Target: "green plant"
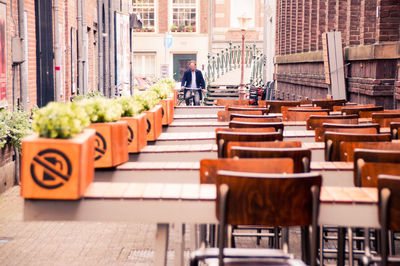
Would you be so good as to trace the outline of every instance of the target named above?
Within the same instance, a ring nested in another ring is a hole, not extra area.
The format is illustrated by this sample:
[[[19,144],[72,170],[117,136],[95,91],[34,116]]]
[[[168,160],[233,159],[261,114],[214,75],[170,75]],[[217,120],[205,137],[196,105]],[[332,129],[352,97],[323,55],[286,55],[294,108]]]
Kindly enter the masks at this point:
[[[184,25],[180,25],[179,27],[178,25],[178,32],[183,32],[185,28],[185,26]]]
[[[80,104],[74,103],[63,103],[51,102],[46,106],[37,110],[33,115],[32,127],[34,131],[38,133],[40,137],[49,138],[58,138],[65,139],[74,137],[77,134],[82,132],[84,128],[88,126],[90,122],[86,114],[84,108]]]
[[[159,82],[151,86],[148,90],[149,91],[153,91],[156,93],[159,100],[166,99],[169,95],[170,93],[170,89],[167,84]]]
[[[88,99],[99,97],[103,97],[103,94],[101,92],[97,91],[91,91],[86,94],[83,94],[77,95],[71,99],[75,102],[83,100]]]
[[[116,100],[109,99],[102,97],[96,97],[89,99],[85,99],[78,102],[79,105],[83,107],[91,123],[113,122],[119,120],[123,111],[122,106],[115,101]]]
[[[19,109],[13,112],[4,109],[0,111],[0,148],[2,148],[8,143],[12,144],[16,149],[20,150],[21,146],[22,138],[32,133],[31,126],[30,117],[30,113],[23,111]]]
[[[170,27],[170,31],[172,32],[176,32],[178,29],[179,28],[175,25],[173,25]]]
[[[128,96],[124,96],[116,99],[116,101],[121,107],[123,111],[121,115],[123,117],[132,117],[144,111],[143,106],[140,104],[136,103],[133,97]]]
[[[194,27],[190,25],[189,25],[185,27],[185,31],[189,32],[193,32],[194,31]]]
[[[146,110],[146,111],[149,110],[159,103],[159,98],[156,92],[151,90],[147,90],[145,91],[136,91],[135,93],[134,100],[136,105],[138,105],[139,109]]]

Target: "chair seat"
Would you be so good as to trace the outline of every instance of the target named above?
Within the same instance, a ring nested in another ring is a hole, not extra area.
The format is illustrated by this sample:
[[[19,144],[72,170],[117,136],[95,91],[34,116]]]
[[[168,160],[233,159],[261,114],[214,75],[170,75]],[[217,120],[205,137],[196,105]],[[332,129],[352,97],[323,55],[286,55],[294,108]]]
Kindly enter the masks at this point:
[[[225,265],[233,265],[237,266],[242,265],[252,265],[256,266],[260,265],[306,265],[300,260],[293,259],[293,255],[285,253],[281,250],[273,249],[258,249],[236,248],[224,248],[225,261]],[[203,261],[207,265],[218,265],[218,248],[210,248],[206,249],[200,249],[192,253],[192,260]]]

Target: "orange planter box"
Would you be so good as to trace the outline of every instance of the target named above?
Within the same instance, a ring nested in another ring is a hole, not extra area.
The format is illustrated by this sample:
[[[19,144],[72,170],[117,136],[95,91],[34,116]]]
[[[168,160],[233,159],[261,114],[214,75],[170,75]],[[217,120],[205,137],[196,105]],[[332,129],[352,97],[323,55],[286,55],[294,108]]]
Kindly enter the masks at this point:
[[[161,135],[162,131],[162,105],[158,105],[156,106],[150,110],[145,112],[147,117],[147,140],[150,141],[155,141]]]
[[[129,154],[128,153],[128,125],[126,121],[116,121],[118,122],[100,123],[92,123],[89,127],[96,130],[95,149],[95,168],[106,168],[113,167],[128,161]]]
[[[174,107],[177,106],[178,102],[178,90],[174,89],[173,90],[173,94],[172,98],[174,99]]]
[[[91,129],[87,129],[82,133],[77,135],[73,138],[69,139],[58,139],[42,138],[35,134],[25,137],[22,143],[21,172],[21,194],[23,198],[38,199],[51,199],[70,200],[79,199],[93,180],[94,176],[94,155],[95,131]]]
[[[174,114],[174,102],[172,98],[168,98],[166,99],[160,101],[160,102],[162,106],[162,125],[168,125],[172,123],[173,122]]]
[[[137,153],[147,145],[147,124],[146,119],[147,117],[145,113],[140,114],[134,117],[122,117],[121,119],[122,121],[126,121],[128,124],[128,152],[131,153]]]

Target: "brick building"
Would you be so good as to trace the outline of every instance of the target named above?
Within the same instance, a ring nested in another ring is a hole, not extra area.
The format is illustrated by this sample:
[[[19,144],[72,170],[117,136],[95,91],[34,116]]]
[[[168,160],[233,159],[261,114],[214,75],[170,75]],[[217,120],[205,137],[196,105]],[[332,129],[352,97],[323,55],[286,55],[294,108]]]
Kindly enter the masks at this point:
[[[344,51],[346,87],[349,100],[360,103],[371,103],[389,108],[400,102],[400,79],[399,75],[400,61],[400,2],[396,0],[300,0],[290,1],[278,0],[276,13],[277,19],[276,38],[275,78],[280,98],[293,99],[301,97],[318,98],[325,98],[328,91],[328,86],[325,82],[322,47],[322,33],[336,30],[341,32]]]

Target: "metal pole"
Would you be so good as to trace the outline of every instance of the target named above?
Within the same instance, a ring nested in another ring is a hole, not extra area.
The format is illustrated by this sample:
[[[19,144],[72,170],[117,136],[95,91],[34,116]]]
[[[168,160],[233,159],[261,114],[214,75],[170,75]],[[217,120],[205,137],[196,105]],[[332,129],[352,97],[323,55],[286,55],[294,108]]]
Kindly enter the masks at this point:
[[[103,93],[104,93],[104,89],[103,87],[104,83],[103,70],[103,26],[103,19],[102,15],[103,13],[102,4],[102,0],[97,0],[97,6],[98,26],[98,30],[97,28],[98,36],[98,47],[97,45],[98,51],[98,65],[97,63],[98,69],[98,90]]]
[[[267,0],[264,0],[264,19],[263,23],[264,27],[263,34],[263,61],[264,67],[262,75],[263,83],[265,84],[267,81],[267,75],[266,58],[268,54],[267,52],[268,46],[267,42],[268,34],[268,28],[267,30],[268,25],[267,6]]]
[[[209,17],[209,45],[208,49],[209,53],[212,53],[213,35],[214,14],[214,0],[210,0]]]
[[[245,46],[244,48],[245,42],[245,31],[246,30],[242,29],[242,39],[241,64],[241,79],[239,93],[239,100],[244,100],[245,98],[244,78],[244,54]]]
[[[59,24],[59,4],[57,0],[54,0],[54,24],[55,31],[54,29],[55,43],[54,47],[55,53],[55,101],[59,101],[60,100],[61,78],[61,51],[60,34],[58,26]]]
[[[26,30],[25,25],[24,1],[25,0],[18,0],[18,4],[19,32],[19,37],[21,38],[22,42],[22,47],[24,56],[24,60],[25,61],[20,64],[20,96],[23,110],[27,110],[28,104],[28,90],[27,83],[28,73],[27,66],[28,68],[27,61],[27,51],[25,31]]]
[[[83,0],[77,0],[77,18],[78,38],[78,77],[79,81],[78,85],[79,89],[79,94],[83,94],[83,36],[82,15],[82,6],[81,4]]]

